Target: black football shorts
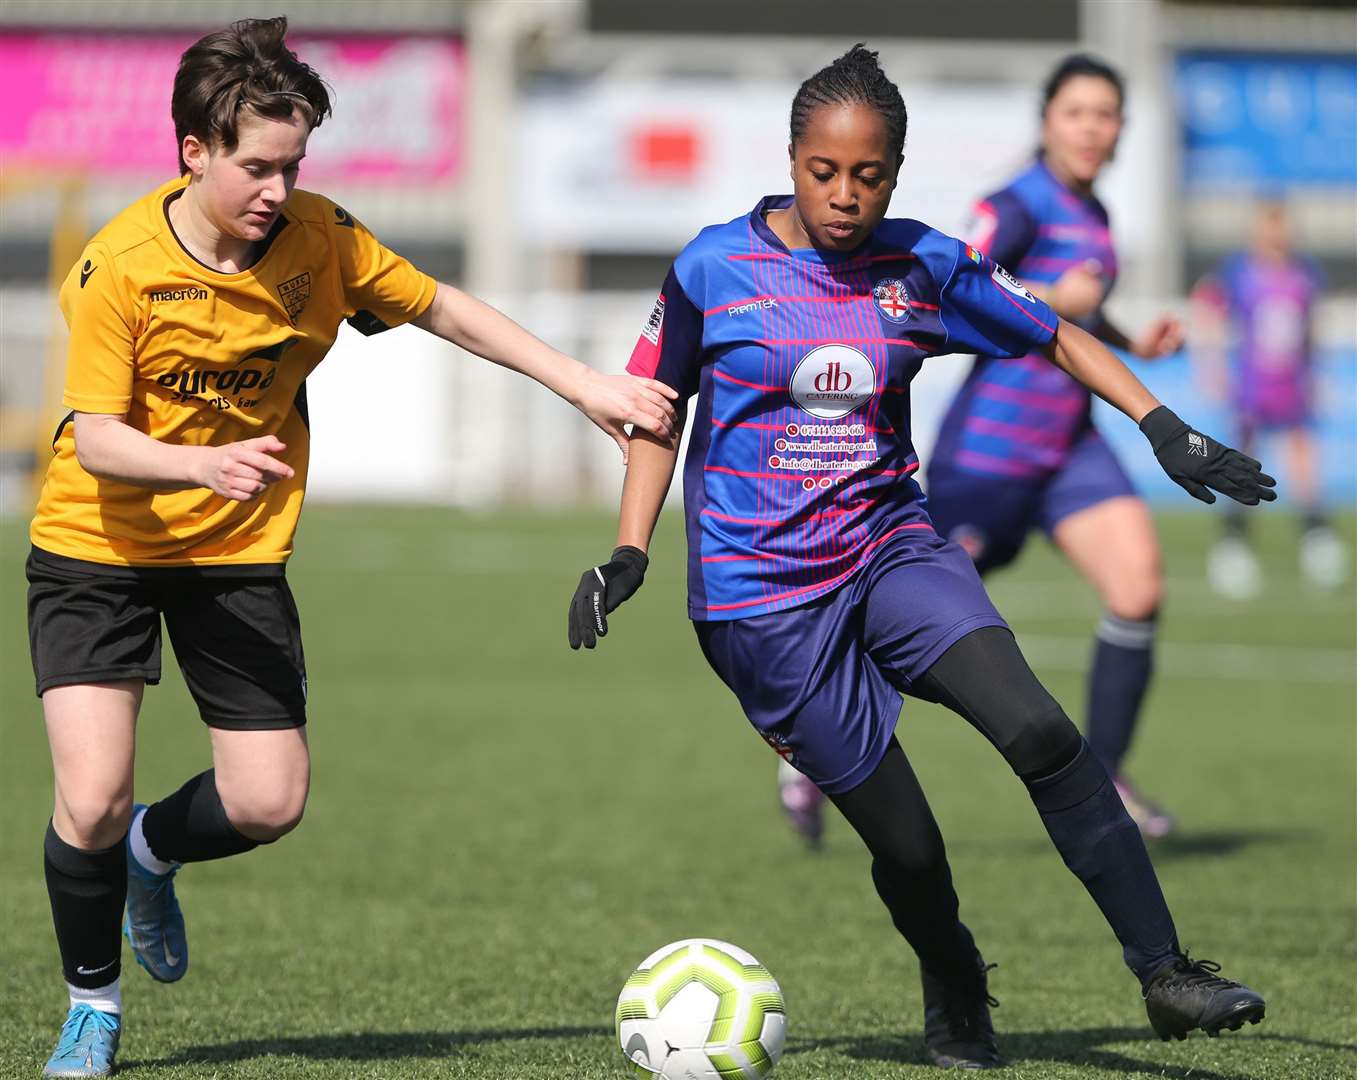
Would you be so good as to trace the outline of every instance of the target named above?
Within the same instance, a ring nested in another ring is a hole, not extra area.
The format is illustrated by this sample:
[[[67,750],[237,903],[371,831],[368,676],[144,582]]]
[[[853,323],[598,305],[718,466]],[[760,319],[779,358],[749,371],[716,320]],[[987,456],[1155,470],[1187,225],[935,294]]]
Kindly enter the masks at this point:
[[[235,730],[292,728],[305,724],[306,677],[298,611],[280,567],[153,568],[109,566],[60,556],[34,548],[27,562],[29,635],[38,696],[57,686],[134,679],[153,684],[160,682],[162,615],[181,671],[206,725]]]

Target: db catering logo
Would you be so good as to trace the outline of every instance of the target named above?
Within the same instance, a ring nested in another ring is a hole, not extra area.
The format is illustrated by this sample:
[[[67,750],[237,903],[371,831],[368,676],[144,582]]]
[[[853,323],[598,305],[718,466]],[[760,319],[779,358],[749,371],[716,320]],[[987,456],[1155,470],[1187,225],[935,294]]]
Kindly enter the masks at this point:
[[[833,419],[846,416],[870,400],[876,390],[876,373],[870,360],[860,350],[841,344],[819,346],[803,357],[793,372],[789,388],[793,400],[805,411],[818,418]]]

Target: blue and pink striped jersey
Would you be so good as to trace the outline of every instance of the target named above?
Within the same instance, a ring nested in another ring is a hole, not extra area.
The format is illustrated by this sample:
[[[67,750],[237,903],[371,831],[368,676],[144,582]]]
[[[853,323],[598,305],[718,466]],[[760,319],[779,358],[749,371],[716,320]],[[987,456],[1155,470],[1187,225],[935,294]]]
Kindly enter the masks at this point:
[[[938,450],[952,468],[985,475],[1022,478],[1046,476],[1059,469],[1090,421],[1091,393],[1038,353],[1014,358],[981,354],[948,413],[939,437]],[[1096,263],[1108,292],[1116,280],[1117,266],[1106,211],[1098,200],[1071,193],[1039,160],[1005,188],[981,201],[975,209],[971,243],[1023,281],[1051,285],[1073,266]],[[1092,330],[1101,319],[1101,313],[1083,322]]]
[[[1320,287],[1319,270],[1310,260],[1297,258],[1285,261],[1270,261],[1241,252],[1224,260],[1213,279],[1219,303],[1228,315],[1233,341],[1230,379],[1233,402],[1238,411],[1263,416],[1301,415],[1308,407],[1311,364],[1313,311]]]
[[[791,205],[791,195],[765,197],[749,215],[704,230],[676,258],[627,368],[631,373],[660,379],[696,401],[684,479],[689,558],[689,613],[696,620],[733,620],[803,605],[850,579],[888,538],[909,530],[931,531],[921,492],[911,477],[919,465],[911,441],[909,385],[925,357],[948,353],[1020,354],[1050,341],[1056,324],[1052,311],[981,253],[914,220],[884,220],[864,244],[848,255],[787,248],[765,222],[765,213]]]

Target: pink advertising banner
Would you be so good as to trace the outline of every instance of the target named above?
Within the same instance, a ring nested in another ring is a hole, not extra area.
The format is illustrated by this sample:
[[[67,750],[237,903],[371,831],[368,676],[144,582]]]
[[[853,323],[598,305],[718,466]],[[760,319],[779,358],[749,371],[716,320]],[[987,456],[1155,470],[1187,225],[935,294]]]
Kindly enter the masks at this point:
[[[0,35],[0,159],[7,168],[90,169],[110,173],[168,176],[177,173],[176,145],[170,114],[170,95],[179,57],[196,35],[160,35],[11,33]],[[397,186],[452,182],[458,177],[463,156],[465,65],[461,41],[447,37],[300,36],[289,42],[301,58],[317,70],[331,88],[334,113],[311,137],[302,184],[328,179],[378,182]]]

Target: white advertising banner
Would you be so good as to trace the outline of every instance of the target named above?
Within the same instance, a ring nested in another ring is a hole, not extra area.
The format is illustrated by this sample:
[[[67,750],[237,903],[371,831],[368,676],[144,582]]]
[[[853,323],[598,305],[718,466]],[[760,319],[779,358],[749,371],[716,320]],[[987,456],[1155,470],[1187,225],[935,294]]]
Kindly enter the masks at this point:
[[[789,110],[797,86],[786,82],[673,79],[651,82],[598,81],[546,88],[528,94],[520,105],[520,233],[531,246],[625,253],[676,251],[705,226],[745,213],[764,194],[790,191],[787,151]],[[917,218],[949,233],[961,230],[972,202],[1000,185],[1029,161],[1038,141],[1038,96],[1036,87],[1016,84],[903,85],[902,92],[910,115],[903,171],[890,209],[893,216]],[[1134,184],[1119,184],[1119,173],[1131,172],[1121,160],[1107,174],[1106,191],[1115,217],[1130,222],[1136,213]],[[1128,142],[1121,157],[1135,156],[1139,146]]]

